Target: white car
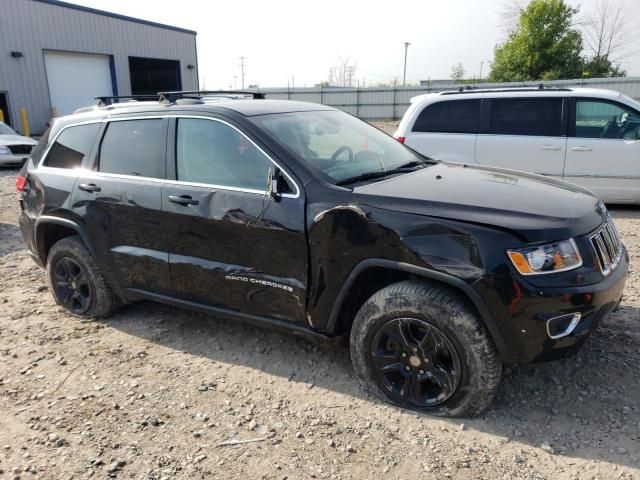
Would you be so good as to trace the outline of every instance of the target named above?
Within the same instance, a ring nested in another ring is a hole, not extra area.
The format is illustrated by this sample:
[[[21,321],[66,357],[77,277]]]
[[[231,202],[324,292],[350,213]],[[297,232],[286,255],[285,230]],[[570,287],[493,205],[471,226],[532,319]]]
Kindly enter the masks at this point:
[[[614,91],[598,89],[574,88],[544,88],[540,87],[493,90],[465,90],[423,95],[414,98],[394,135],[399,140],[420,153],[438,160],[494,166],[546,175],[577,184],[591,190],[607,202],[640,204],[640,102]]]
[[[31,138],[19,135],[5,123],[0,122],[0,166],[21,166],[30,157],[31,153],[37,142]]]

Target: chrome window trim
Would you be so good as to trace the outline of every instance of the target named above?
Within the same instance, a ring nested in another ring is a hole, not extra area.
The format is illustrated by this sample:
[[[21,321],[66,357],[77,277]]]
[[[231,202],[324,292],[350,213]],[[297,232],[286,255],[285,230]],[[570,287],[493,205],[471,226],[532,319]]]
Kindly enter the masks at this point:
[[[258,145],[242,131],[233,125],[223,120],[217,118],[199,115],[193,115],[170,114],[166,115],[160,115],[140,116],[117,118],[106,117],[99,120],[94,120],[70,124],[63,127],[59,130],[51,141],[44,153],[41,160],[36,168],[60,173],[61,171],[78,173],[78,169],[68,169],[57,167],[48,167],[43,165],[53,145],[64,130],[72,127],[97,123],[108,123],[116,121],[174,118],[178,119],[183,118],[187,118],[200,119],[219,122],[228,126],[235,130],[245,138],[253,145],[274,165],[283,173],[288,180],[295,188],[295,194],[285,193],[279,197],[295,199],[300,197],[301,190],[288,172],[284,169],[268,154]],[[251,193],[259,195],[265,195],[268,190],[259,190],[228,186],[183,181],[141,176],[118,174],[88,170],[84,170],[83,175],[91,178],[108,177],[114,178],[133,179],[157,182],[173,185],[183,185],[233,191],[244,193]]]

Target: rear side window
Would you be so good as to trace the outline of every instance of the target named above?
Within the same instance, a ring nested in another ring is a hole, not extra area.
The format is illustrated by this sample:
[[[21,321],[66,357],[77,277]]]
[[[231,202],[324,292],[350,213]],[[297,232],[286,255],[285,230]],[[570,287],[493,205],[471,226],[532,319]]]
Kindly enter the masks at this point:
[[[427,106],[419,115],[413,127],[413,132],[465,133],[477,134],[480,114],[480,107],[481,101],[478,99],[473,100],[441,101]]]
[[[508,99],[492,99],[490,123],[490,134],[538,136],[562,136],[562,98],[510,98]]]
[[[69,169],[80,167],[83,161],[90,152],[98,131],[100,127],[100,123],[94,123],[69,127],[61,132],[51,147],[43,165],[48,167]],[[34,155],[38,155],[42,144],[35,148]]]
[[[162,178],[164,170],[164,160],[165,144],[162,119],[145,119],[139,120],[116,121],[109,123],[101,144],[99,162],[99,172],[155,178]]]

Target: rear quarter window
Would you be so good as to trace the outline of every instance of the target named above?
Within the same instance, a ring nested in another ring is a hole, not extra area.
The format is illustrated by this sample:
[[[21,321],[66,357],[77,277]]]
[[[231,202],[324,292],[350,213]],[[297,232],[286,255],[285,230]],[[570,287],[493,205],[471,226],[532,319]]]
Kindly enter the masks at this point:
[[[419,115],[414,124],[412,131],[417,132],[452,133],[469,133],[473,134],[477,133],[479,124],[481,99],[470,99],[468,100],[460,100],[440,101],[426,106]]]
[[[47,167],[68,169],[80,167],[85,158],[89,155],[99,129],[100,129],[100,123],[91,123],[82,125],[72,126],[65,129],[59,134],[50,149],[44,161],[43,165]],[[46,142],[44,137],[48,137],[49,133],[47,131],[36,148],[35,157]]]

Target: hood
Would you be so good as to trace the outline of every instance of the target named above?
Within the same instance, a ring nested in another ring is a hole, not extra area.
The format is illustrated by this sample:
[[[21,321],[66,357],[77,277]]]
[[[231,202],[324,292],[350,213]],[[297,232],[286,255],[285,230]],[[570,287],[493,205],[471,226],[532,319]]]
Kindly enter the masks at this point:
[[[361,195],[361,201],[374,207],[474,223],[508,230],[530,242],[560,240],[585,234],[597,228],[603,222],[604,208],[594,194],[583,188],[547,177],[508,170],[485,167],[472,167],[459,164],[438,163],[430,167],[354,188],[354,193]]]
[[[36,141],[28,137],[17,135],[0,135],[0,145],[12,145],[21,144],[36,145],[37,143]]]

